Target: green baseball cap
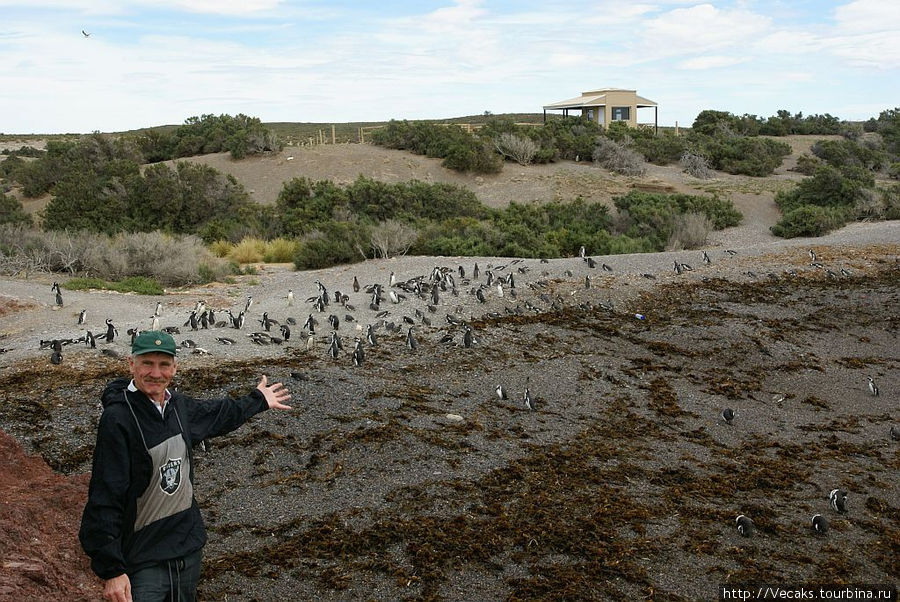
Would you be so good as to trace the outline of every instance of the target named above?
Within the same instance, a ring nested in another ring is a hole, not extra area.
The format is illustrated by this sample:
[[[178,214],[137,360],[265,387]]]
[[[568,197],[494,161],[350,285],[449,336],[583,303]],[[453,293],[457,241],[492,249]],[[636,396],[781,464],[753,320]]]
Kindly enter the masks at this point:
[[[132,356],[155,352],[163,353],[176,356],[177,348],[175,341],[170,335],[162,331],[144,331],[135,338],[132,347]]]

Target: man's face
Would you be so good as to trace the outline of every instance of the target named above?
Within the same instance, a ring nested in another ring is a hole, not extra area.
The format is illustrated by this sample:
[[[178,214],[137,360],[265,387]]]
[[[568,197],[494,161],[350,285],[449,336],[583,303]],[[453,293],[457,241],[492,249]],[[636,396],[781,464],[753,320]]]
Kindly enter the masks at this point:
[[[129,363],[134,381],[136,387],[150,398],[158,402],[163,400],[166,389],[172,381],[177,369],[175,357],[165,353],[154,352],[129,357]]]

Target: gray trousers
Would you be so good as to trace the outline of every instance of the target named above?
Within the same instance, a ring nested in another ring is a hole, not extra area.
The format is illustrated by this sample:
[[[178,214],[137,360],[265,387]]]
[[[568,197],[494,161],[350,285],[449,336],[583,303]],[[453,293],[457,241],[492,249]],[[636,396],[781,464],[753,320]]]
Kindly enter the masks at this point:
[[[201,570],[202,550],[199,550],[182,558],[168,561],[161,564],[141,569],[129,575],[132,591],[133,602],[196,602],[197,587]]]

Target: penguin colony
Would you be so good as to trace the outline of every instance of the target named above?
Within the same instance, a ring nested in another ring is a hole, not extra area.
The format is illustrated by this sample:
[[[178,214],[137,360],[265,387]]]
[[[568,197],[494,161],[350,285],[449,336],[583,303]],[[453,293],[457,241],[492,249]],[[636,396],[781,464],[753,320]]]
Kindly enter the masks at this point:
[[[556,311],[566,306],[566,298],[554,292],[547,271],[534,278],[523,260],[515,259],[504,265],[487,265],[483,270],[476,262],[470,271],[463,264],[453,268],[437,266],[428,274],[401,280],[391,271],[387,283],[361,284],[356,276],[347,285],[355,296],[364,295],[368,303],[359,303],[365,309],[360,313],[352,303],[350,296],[316,281],[316,291],[306,299],[309,310],[300,328],[300,339],[310,353],[322,348],[334,361],[346,357],[351,367],[360,368],[366,364],[366,347],[379,347],[379,330],[395,345],[396,335],[401,335],[407,353],[416,353],[421,343],[415,327],[433,325],[430,316],[443,304],[448,310],[445,316],[446,330],[437,343],[467,349],[478,348],[482,343],[468,319],[452,311],[460,295],[470,296],[480,305],[492,305],[486,317]],[[199,299],[185,317],[176,307],[167,312],[162,301],[155,301],[149,320],[128,329],[129,343],[143,330],[164,330],[174,335],[211,329],[245,331],[255,304],[253,296],[249,294],[241,307],[213,309]],[[261,329],[229,336],[219,335],[211,339],[221,346],[245,344],[282,345],[291,340],[291,326],[297,327],[298,322],[292,315],[278,320],[269,313],[293,311],[295,304],[295,289],[288,289],[282,307],[267,307],[251,323],[258,323]],[[63,347],[79,343],[95,350],[98,341],[110,346],[116,342],[120,331],[110,318],[97,336],[87,329],[89,317],[98,311],[82,308],[77,315],[76,325],[85,329],[80,336],[40,341],[40,348],[51,350],[50,363],[57,366],[63,362]],[[834,514],[846,515],[849,508],[847,490],[836,488],[829,493],[829,507]],[[520,408],[528,412],[540,411],[527,378],[521,390]],[[752,537],[757,529],[751,516],[740,513],[734,521],[739,536]],[[829,279],[851,275],[846,268],[836,272],[819,263],[816,251],[809,249],[810,266],[824,271]],[[826,515],[815,513],[808,525],[815,534],[826,535],[830,525]],[[608,263],[602,263],[597,276],[585,275],[582,289],[590,289],[607,273],[615,271]],[[740,416],[734,409],[725,407],[720,412],[721,421],[728,427],[740,427]],[[695,270],[689,263],[674,260],[671,271],[678,277]],[[499,404],[511,399],[506,387],[516,383],[498,383],[494,390]],[[55,310],[64,307],[60,284],[54,281],[51,290]],[[197,354],[210,353],[188,338],[180,340],[181,348]],[[518,301],[516,274],[535,300]],[[578,256],[591,270],[599,266],[582,245]],[[868,376],[865,388],[872,397],[880,396],[880,390],[873,376]],[[346,353],[342,339],[347,328],[353,331],[353,344]],[[102,354],[117,359],[123,354],[110,347],[104,347]],[[769,272],[769,280],[797,276],[796,270],[787,270],[784,277]],[[707,251],[701,251],[700,262],[705,266],[714,262]],[[891,425],[889,438],[900,441],[900,428]],[[614,304],[610,300],[598,307],[615,312]],[[736,256],[735,250],[725,250],[725,256]],[[643,278],[656,279],[654,274],[642,273]],[[744,272],[749,278],[759,278],[753,272]],[[582,309],[593,309],[589,303],[582,303]],[[160,328],[164,321],[177,323]],[[316,345],[317,339],[327,344]]]

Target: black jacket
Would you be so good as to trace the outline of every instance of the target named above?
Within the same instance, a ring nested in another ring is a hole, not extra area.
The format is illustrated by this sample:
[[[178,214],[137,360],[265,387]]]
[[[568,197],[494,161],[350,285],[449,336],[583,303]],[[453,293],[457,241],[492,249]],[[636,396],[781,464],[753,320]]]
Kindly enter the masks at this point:
[[[110,381],[102,395],[104,410],[99,423],[87,503],[84,510],[79,537],[83,548],[90,558],[93,571],[104,580],[195,552],[206,543],[206,530],[193,493],[192,446],[207,438],[227,433],[237,428],[254,415],[268,408],[264,395],[256,389],[248,396],[236,399],[196,400],[174,391],[162,416],[154,402],[131,386],[129,377]]]

